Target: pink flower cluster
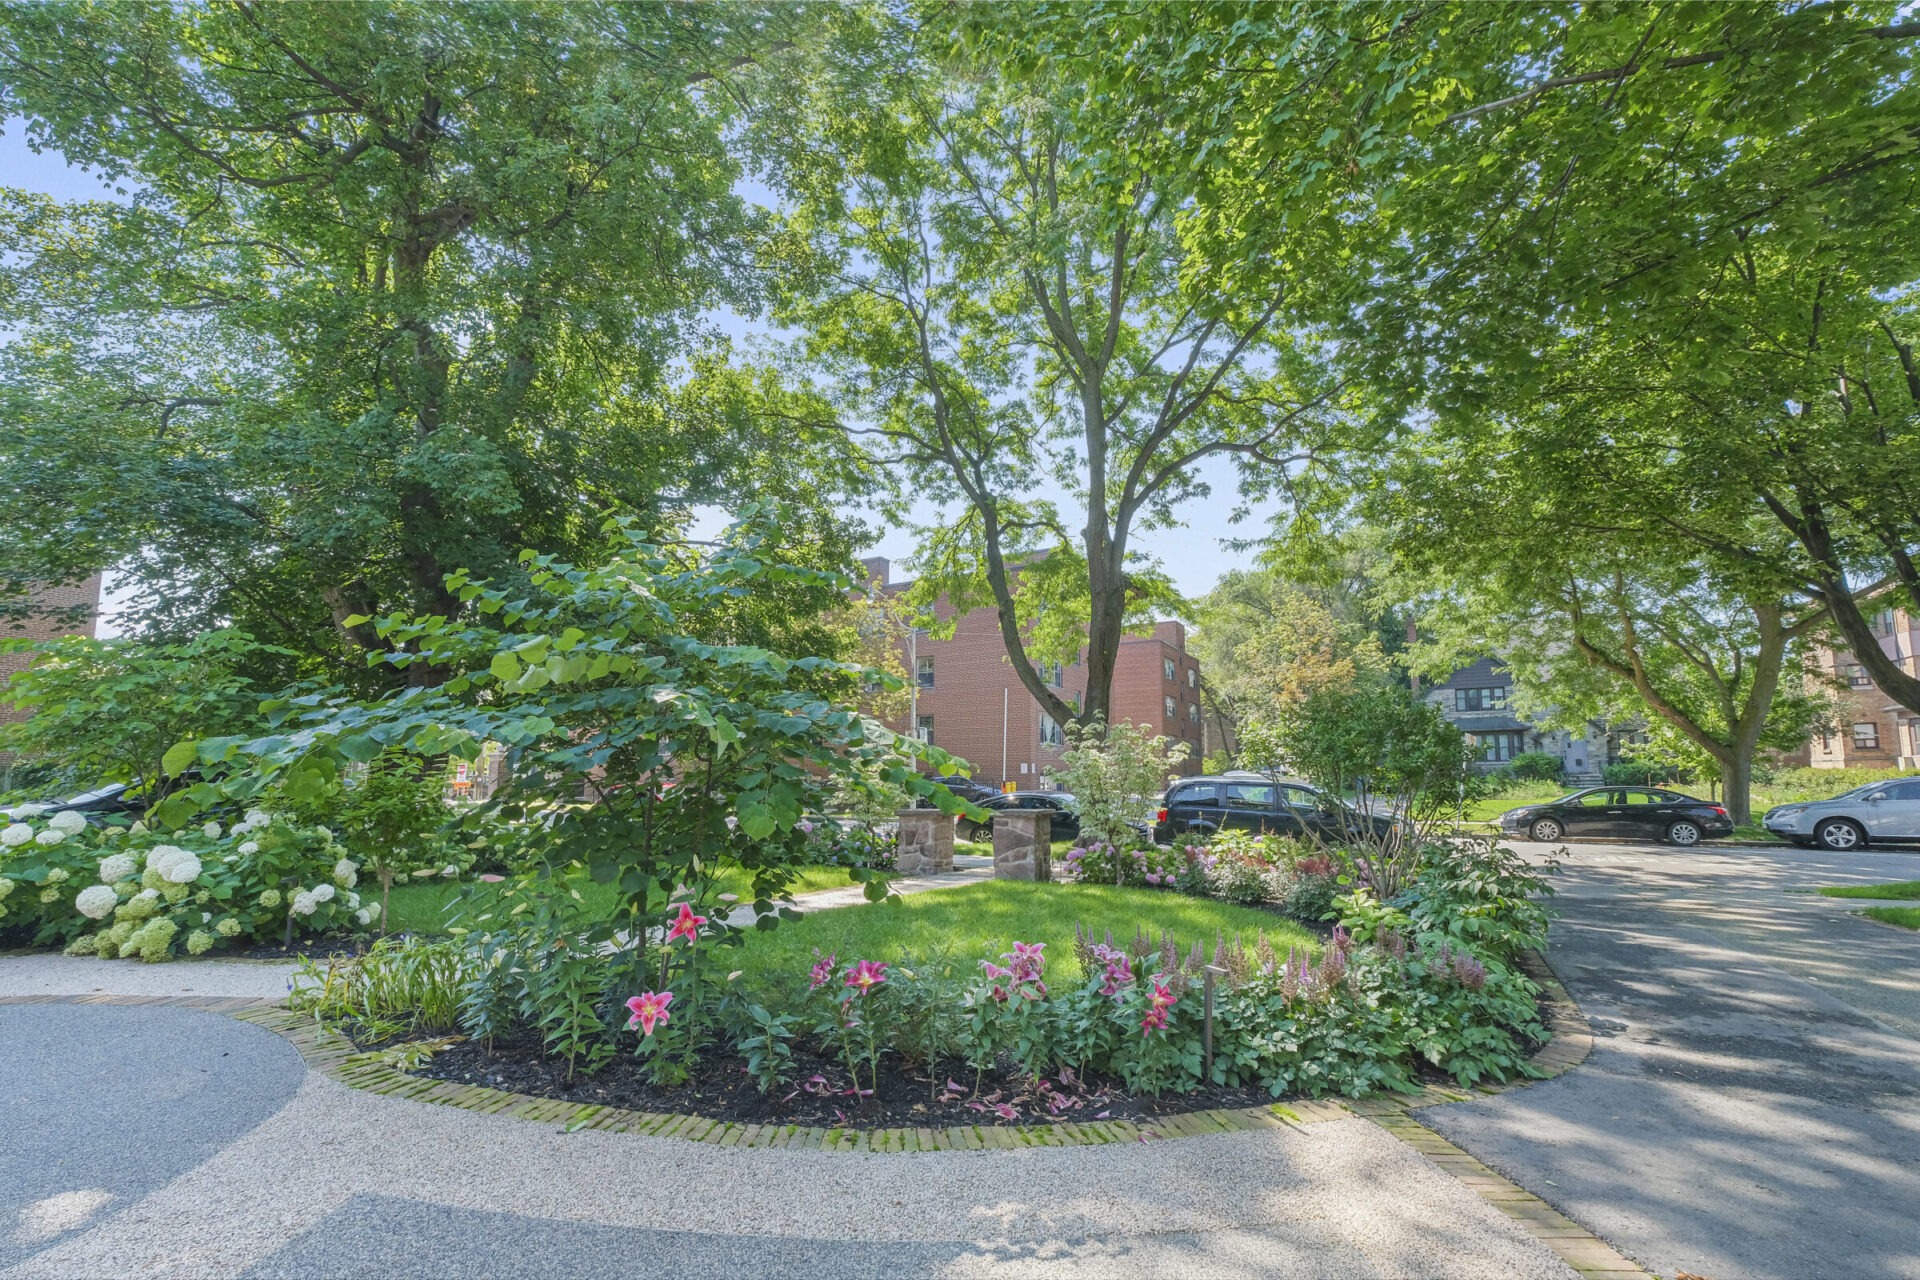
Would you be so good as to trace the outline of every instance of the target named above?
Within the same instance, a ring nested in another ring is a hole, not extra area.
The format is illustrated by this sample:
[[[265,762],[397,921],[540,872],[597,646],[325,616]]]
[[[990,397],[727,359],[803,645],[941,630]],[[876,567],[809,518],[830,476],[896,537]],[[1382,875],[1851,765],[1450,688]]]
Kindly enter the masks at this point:
[[[1148,999],[1148,1009],[1141,1023],[1144,1038],[1150,1037],[1153,1031],[1163,1029],[1169,1024],[1168,1011],[1177,999],[1162,980],[1155,978]]]
[[[993,1000],[1004,1002],[1014,996],[1030,1000],[1043,999],[1047,994],[1047,987],[1042,978],[1045,966],[1044,943],[1025,943],[1016,941],[1011,952],[1002,954],[1002,959],[1008,962],[1006,966],[997,965],[988,959],[980,962],[983,973],[994,983],[991,993]]]
[[[866,995],[874,988],[886,981],[887,963],[867,960],[858,962],[848,972],[844,985],[858,995]]]
[[[1103,964],[1101,995],[1117,998],[1123,990],[1131,986],[1134,980],[1130,957],[1120,949],[1102,943],[1093,945],[1091,952],[1092,956]]]
[[[707,917],[696,915],[688,903],[681,903],[679,909],[679,915],[672,923],[666,934],[666,940],[669,944],[678,939],[684,937],[691,943],[696,940],[699,927],[709,922]]]
[[[837,964],[837,954],[829,953],[823,957],[816,948],[813,953],[816,960],[810,971],[810,989],[817,990],[832,981]]]

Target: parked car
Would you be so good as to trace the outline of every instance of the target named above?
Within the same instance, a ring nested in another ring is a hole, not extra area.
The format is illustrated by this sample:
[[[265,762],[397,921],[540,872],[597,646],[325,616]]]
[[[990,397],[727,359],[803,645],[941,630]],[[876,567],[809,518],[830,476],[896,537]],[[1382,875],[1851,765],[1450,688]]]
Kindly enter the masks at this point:
[[[78,812],[95,821],[121,816],[138,817],[148,806],[145,794],[138,784],[111,783],[65,800],[43,802],[0,809],[0,818],[14,819],[23,810],[45,816],[67,811]]]
[[[1003,794],[996,788],[970,778],[953,775],[936,778],[935,781],[943,785],[957,797],[975,804],[979,804]],[[930,807],[930,802],[923,800],[918,802],[918,807]]]
[[[1870,844],[1920,842],[1920,777],[1868,784],[1824,801],[1777,806],[1767,811],[1762,820],[1766,829],[1801,845],[1817,845],[1832,850],[1848,850]]]
[[[1072,795],[1064,792],[1024,791],[997,795],[975,802],[988,812],[984,820],[976,821],[963,814],[956,819],[956,836],[962,840],[977,841],[991,839],[993,813],[1010,809],[1027,810],[1047,810],[1052,812],[1051,838],[1072,840],[1078,838],[1080,826]]]
[[[1706,837],[1732,834],[1733,824],[1725,807],[1666,789],[1646,787],[1601,787],[1580,790],[1545,803],[1522,806],[1499,816],[1502,833],[1548,843],[1566,838],[1653,839],[1690,847]]]
[[[1251,774],[1228,774],[1183,780],[1169,787],[1154,826],[1154,840],[1164,844],[1184,834],[1204,835],[1224,829],[1335,839],[1363,830],[1382,837],[1392,831],[1392,819],[1379,815],[1363,814],[1348,803],[1302,783],[1279,783]]]

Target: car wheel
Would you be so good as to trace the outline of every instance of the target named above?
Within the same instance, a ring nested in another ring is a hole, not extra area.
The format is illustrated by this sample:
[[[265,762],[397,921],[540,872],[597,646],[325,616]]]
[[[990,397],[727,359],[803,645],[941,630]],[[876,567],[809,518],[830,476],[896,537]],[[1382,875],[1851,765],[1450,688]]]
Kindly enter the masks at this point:
[[[1530,838],[1537,842],[1547,843],[1562,839],[1563,827],[1559,821],[1548,817],[1534,821],[1529,830]]]
[[[1835,818],[1823,822],[1815,829],[1815,837],[1820,846],[1828,850],[1841,851],[1854,849],[1865,843],[1864,833],[1856,824],[1847,819]]]
[[[1673,823],[1667,831],[1667,841],[1679,846],[1691,846],[1697,844],[1703,835],[1696,823],[1684,820]]]

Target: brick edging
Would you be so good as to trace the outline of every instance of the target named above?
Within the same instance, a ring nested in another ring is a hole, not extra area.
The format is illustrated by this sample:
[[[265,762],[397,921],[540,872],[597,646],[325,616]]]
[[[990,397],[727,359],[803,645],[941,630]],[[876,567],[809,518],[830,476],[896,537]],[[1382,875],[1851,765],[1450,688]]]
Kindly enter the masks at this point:
[[[1479,1086],[1465,1093],[1430,1086],[1408,1098],[1367,1098],[1348,1103],[1350,1110],[1386,1130],[1458,1180],[1539,1242],[1551,1249],[1586,1280],[1656,1280],[1647,1271],[1538,1197],[1484,1164],[1415,1117],[1418,1109],[1490,1096],[1564,1074],[1588,1058],[1592,1047],[1591,1025],[1542,954],[1528,951],[1520,956],[1518,967],[1542,988],[1542,1004],[1551,1039],[1528,1059],[1539,1075],[1507,1084]]]

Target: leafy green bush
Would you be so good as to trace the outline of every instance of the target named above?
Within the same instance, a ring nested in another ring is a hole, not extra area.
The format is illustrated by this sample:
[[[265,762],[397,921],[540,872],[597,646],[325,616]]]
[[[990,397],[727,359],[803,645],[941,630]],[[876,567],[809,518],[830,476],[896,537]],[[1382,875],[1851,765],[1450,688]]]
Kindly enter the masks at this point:
[[[1634,760],[1629,759],[1609,764],[1602,771],[1603,782],[1611,785],[1632,786],[1658,785],[1676,780],[1679,772],[1675,766],[1652,761]]]
[[[1540,781],[1557,782],[1562,779],[1564,772],[1563,762],[1557,754],[1543,751],[1529,751],[1515,755],[1500,772],[1517,781]]]
[[[1190,750],[1187,744],[1153,734],[1143,727],[1124,722],[1116,725],[1066,726],[1067,745],[1060,765],[1048,771],[1053,781],[1074,797],[1083,840],[1127,848],[1142,842],[1134,826],[1148,807],[1152,797],[1162,791]]]
[[[1480,953],[1509,959],[1524,950],[1544,949],[1552,916],[1542,900],[1555,892],[1546,874],[1494,839],[1464,839],[1430,845],[1424,852],[1419,873],[1409,893],[1408,913],[1418,930],[1441,934]],[[1559,864],[1549,861],[1544,867],[1549,875]]]
[[[353,1022],[361,1036],[380,1038],[402,1032],[446,1032],[459,1028],[461,999],[474,974],[472,948],[463,939],[381,938],[361,956],[332,955],[324,964],[304,957],[289,992],[288,1006],[327,1023]]]
[[[221,946],[367,928],[376,910],[355,892],[358,868],[326,828],[292,824],[255,809],[229,831],[216,822],[175,832],[87,826],[79,814],[27,815],[0,832],[0,922],[32,929],[35,945],[64,943],[71,954],[164,960],[183,951],[196,956]]]

